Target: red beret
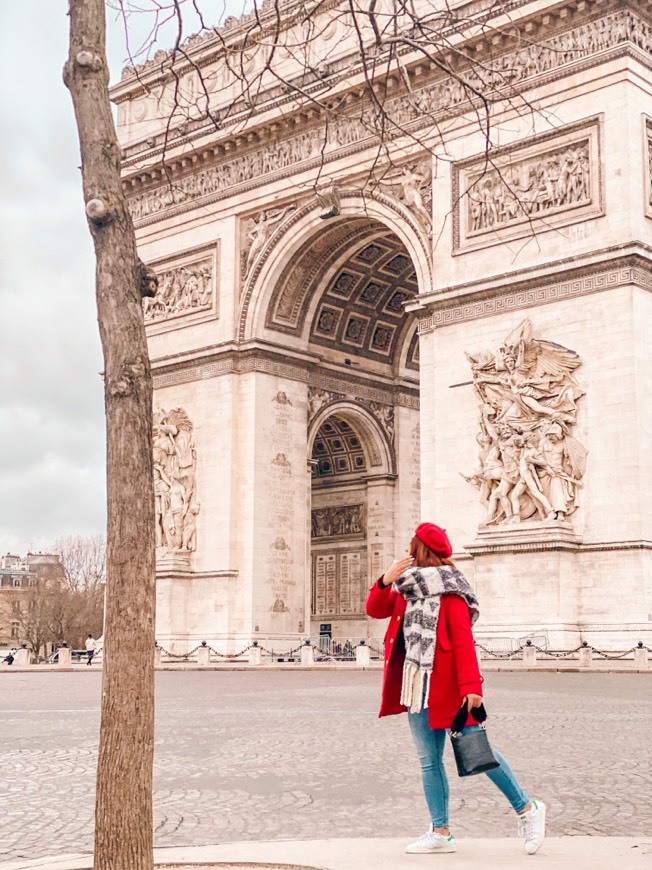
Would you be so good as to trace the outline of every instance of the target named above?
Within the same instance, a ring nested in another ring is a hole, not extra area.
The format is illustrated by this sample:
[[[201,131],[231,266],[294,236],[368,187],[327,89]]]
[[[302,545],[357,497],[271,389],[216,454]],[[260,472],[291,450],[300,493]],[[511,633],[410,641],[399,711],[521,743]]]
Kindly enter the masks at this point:
[[[415,533],[416,537],[437,555],[443,558],[450,558],[453,551],[451,543],[447,535],[445,530],[431,523],[422,523],[416,528]]]

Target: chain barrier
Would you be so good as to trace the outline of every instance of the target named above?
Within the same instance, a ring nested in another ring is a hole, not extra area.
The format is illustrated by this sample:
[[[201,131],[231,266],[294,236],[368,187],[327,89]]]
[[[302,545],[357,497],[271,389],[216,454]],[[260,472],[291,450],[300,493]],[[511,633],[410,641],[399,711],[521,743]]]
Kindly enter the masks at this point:
[[[280,660],[289,660],[300,659],[301,649],[312,649],[316,660],[347,661],[355,661],[357,644],[347,640],[341,643],[332,643],[330,650],[312,642],[304,642],[292,649],[279,651],[259,645],[257,641],[253,641],[237,653],[223,653],[204,643],[185,653],[172,653],[157,643],[156,648],[160,650],[161,654],[178,661],[187,661],[201,649],[209,649],[209,654],[228,661],[240,660],[252,649],[260,650],[261,654]],[[484,653],[483,658],[501,660],[522,659],[524,650],[533,649],[541,659],[567,659],[578,654],[583,649],[603,659],[615,661],[631,657],[638,648],[652,653],[652,649],[641,642],[627,651],[608,653],[585,642],[572,650],[553,650],[541,647],[529,641],[508,652],[496,652],[479,643],[475,643],[476,648]],[[382,660],[384,656],[383,648],[366,642],[369,652]],[[95,655],[102,651],[101,647],[96,651]]]
[[[562,659],[577,655],[583,649],[590,650],[592,654],[608,660],[621,660],[633,655],[636,649],[644,649],[650,652],[650,648],[641,643],[637,646],[623,652],[617,653],[610,653],[600,650],[585,642],[579,646],[571,650],[564,651],[547,649],[532,643],[527,643],[509,652],[505,653],[495,652],[480,644],[476,644],[476,648],[482,650],[488,658],[503,660],[511,659],[520,656],[522,657],[523,650],[528,649],[534,649],[543,658]]]

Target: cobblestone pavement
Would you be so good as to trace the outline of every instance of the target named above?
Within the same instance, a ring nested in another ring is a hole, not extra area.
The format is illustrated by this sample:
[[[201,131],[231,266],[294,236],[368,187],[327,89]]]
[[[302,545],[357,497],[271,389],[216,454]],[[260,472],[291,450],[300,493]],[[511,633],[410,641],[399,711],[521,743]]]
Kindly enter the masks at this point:
[[[155,825],[157,846],[284,838],[410,836],[420,833],[427,823],[417,764],[404,715],[377,720],[380,672],[203,672],[157,673],[157,726],[155,776]],[[548,802],[550,835],[647,835],[652,827],[652,674],[494,673],[485,675],[491,739],[504,753],[528,790]],[[0,674],[0,861],[92,849],[93,788],[99,718],[100,672]],[[456,835],[493,837],[515,834],[511,809],[485,776],[459,781],[452,768],[449,750],[452,822]]]

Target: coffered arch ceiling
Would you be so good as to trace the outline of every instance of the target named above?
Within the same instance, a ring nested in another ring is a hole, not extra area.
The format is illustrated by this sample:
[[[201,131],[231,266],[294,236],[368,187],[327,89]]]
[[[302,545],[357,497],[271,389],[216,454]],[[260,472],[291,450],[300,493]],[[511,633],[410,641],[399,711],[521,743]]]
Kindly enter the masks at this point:
[[[359,357],[396,366],[406,338],[410,341],[406,362],[407,368],[418,369],[416,326],[414,317],[404,311],[404,304],[417,296],[418,288],[414,264],[400,239],[378,221],[351,217],[324,226],[323,232],[313,236],[284,269],[268,310],[266,325],[269,329],[302,337],[316,353],[328,348],[341,358]]]

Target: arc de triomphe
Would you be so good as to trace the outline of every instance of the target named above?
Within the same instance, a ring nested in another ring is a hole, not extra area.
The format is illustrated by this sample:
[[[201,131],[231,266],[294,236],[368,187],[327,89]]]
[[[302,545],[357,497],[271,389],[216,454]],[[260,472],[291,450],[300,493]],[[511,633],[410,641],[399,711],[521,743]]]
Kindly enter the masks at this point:
[[[513,1],[509,5],[510,23],[491,39],[469,28],[465,50],[505,75],[536,111],[518,111],[511,100],[495,104],[492,161],[487,165],[481,133],[452,81],[432,65],[406,58],[405,70],[431,124],[406,101],[403,119],[432,151],[411,144],[395,151],[393,168],[379,184],[367,184],[376,151],[358,111],[347,114],[348,96],[362,92],[354,76],[341,81],[342,117],[328,125],[317,109],[291,109],[272,89],[244,124],[219,127],[209,118],[166,116],[165,101],[171,79],[165,53],[132,70],[114,88],[125,181],[143,260],[159,273],[159,294],[146,302],[145,317],[155,376],[155,464],[157,503],[158,640],[179,653],[204,640],[231,651],[256,636],[298,640],[329,624],[332,636],[356,639],[381,633],[363,616],[367,586],[404,548],[417,521],[428,518],[448,528],[461,567],[475,585],[483,608],[477,633],[483,637],[545,636],[552,647],[570,647],[585,639],[602,648],[650,640],[652,621],[652,293],[652,27],[649,5],[635,0]],[[174,72],[186,94],[198,93],[199,70],[217,111],[231,97],[224,83],[223,47],[237,52],[247,17],[188,41]],[[335,62],[354,50],[333,5],[323,4],[323,53]],[[482,3],[457,4],[471,17]],[[435,145],[434,116],[445,142]]]

